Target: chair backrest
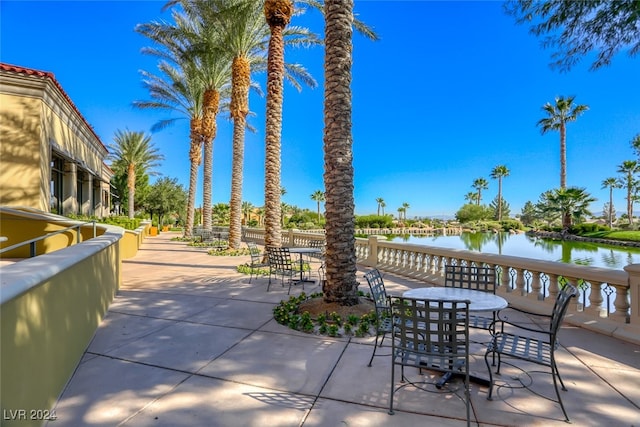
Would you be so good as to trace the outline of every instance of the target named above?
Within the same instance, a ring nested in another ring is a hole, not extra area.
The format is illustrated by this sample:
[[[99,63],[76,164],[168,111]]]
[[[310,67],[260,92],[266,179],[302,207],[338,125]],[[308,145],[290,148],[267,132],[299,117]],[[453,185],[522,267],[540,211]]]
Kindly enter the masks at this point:
[[[372,298],[374,301],[376,309],[376,314],[380,317],[385,314],[389,313],[388,299],[384,283],[379,271],[376,269],[372,269],[364,275],[364,276],[368,283],[371,293]]]
[[[493,293],[495,294],[496,284],[496,273],[495,268],[489,267],[450,265],[445,265],[445,287],[452,287],[476,290]]]
[[[467,359],[469,352],[469,334],[468,313],[469,301],[447,301],[409,298],[401,297],[389,297],[389,304],[393,318],[393,328],[392,332],[395,349],[404,352],[407,360],[415,359],[415,364],[425,364],[429,367],[437,367],[441,370],[447,370],[453,359]],[[413,357],[412,354],[420,354],[420,357]]]
[[[555,342],[555,338],[567,311],[569,303],[573,297],[574,297],[578,294],[577,288],[570,284],[566,284],[560,291],[557,296],[551,315],[550,325],[549,325],[551,336],[551,343]]]
[[[255,242],[246,242],[248,248],[250,253],[252,263],[258,263],[262,261],[261,259],[261,255],[260,250],[257,246]]]
[[[290,253],[289,248],[285,247],[276,247],[268,246],[267,249],[268,258],[270,266],[274,269],[280,272],[293,270],[291,257]]]

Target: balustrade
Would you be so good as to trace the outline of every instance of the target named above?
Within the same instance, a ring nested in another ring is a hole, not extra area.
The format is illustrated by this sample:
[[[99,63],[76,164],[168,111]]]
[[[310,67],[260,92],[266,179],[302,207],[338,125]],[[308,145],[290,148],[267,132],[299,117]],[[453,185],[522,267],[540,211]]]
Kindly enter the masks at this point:
[[[630,265],[620,270],[569,264],[463,250],[390,242],[371,236],[367,238],[356,238],[355,250],[358,263],[437,285],[443,285],[444,266],[448,264],[487,266],[495,267],[499,277],[497,292],[515,306],[532,308],[539,305],[548,311],[553,304],[559,289],[567,282],[575,286],[581,291],[569,309],[568,322],[640,343],[640,265]],[[283,230],[283,245],[306,245],[309,239],[319,239],[319,234],[293,230]],[[245,238],[259,243],[264,241],[264,230],[245,229]]]

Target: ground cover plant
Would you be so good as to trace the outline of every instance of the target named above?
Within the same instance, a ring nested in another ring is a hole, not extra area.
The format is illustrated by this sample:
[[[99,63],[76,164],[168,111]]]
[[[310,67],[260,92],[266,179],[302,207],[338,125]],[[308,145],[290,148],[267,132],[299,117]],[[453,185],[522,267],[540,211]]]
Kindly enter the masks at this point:
[[[295,330],[334,337],[345,336],[354,336],[358,337],[373,336],[377,333],[377,317],[375,313],[375,305],[371,299],[360,292],[360,304],[352,306],[328,305],[323,299],[323,293],[316,293],[308,295],[303,292],[298,296],[292,296],[287,300],[281,301],[273,310],[275,320],[279,323]]]

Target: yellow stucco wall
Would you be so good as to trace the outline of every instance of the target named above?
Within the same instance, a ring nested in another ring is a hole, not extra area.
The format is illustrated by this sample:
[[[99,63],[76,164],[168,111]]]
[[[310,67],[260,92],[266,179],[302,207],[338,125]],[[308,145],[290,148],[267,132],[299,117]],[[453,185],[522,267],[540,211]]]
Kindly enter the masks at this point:
[[[48,211],[42,191],[42,175],[41,140],[42,128],[40,122],[40,114],[42,102],[31,98],[23,98],[0,94],[0,159],[0,204],[16,204],[28,206]],[[48,185],[49,177],[47,168],[46,181]]]
[[[119,285],[120,267],[119,244],[115,242],[98,252],[79,261],[53,276],[47,278],[27,292],[3,304],[0,311],[1,323],[0,327],[1,353],[0,375],[2,379],[0,392],[2,413],[6,413],[10,410],[47,410],[51,409],[76,367],[115,295]],[[39,426],[42,422],[34,420],[2,420],[2,426]],[[52,254],[19,263],[40,262]]]
[[[72,220],[65,221],[61,220],[55,222],[47,218],[33,219],[27,219],[24,215],[19,212],[15,213],[0,211],[0,234],[8,239],[4,242],[0,242],[0,248],[8,247],[19,242],[23,242],[56,231],[66,228],[73,224]],[[52,252],[72,245],[77,243],[77,230],[71,230],[45,239],[36,243],[36,255]],[[2,254],[0,258],[26,258],[30,257],[30,246],[26,245]],[[90,224],[81,228],[82,242],[93,237],[93,228]],[[100,227],[96,227],[96,235],[100,235],[104,233],[104,228]]]

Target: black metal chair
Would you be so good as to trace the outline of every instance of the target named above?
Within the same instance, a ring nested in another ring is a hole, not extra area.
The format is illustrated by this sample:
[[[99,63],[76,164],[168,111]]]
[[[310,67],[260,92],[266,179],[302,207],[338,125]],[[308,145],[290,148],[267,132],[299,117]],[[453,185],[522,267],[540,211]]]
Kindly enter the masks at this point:
[[[467,427],[470,425],[469,356],[469,332],[468,313],[469,301],[447,301],[418,299],[399,297],[389,297],[389,305],[392,316],[392,323],[391,386],[389,414],[393,415],[394,395],[398,390],[409,385],[424,389],[424,384],[432,384],[439,389],[437,382],[429,383],[421,378],[421,381],[411,381],[405,375],[405,366],[444,372],[462,372],[464,380],[464,397],[459,396],[466,404]],[[401,384],[396,387],[395,372],[396,366],[401,366]]]
[[[496,331],[485,353],[485,360],[490,376],[490,386],[487,400],[491,400],[494,384],[493,375],[488,358],[490,353],[494,358],[493,366],[497,355],[498,362],[496,373],[499,374],[502,360],[502,356],[509,357],[529,362],[549,368],[552,376],[557,400],[568,423],[569,419],[562,401],[558,386],[558,381],[563,391],[567,390],[559,373],[554,353],[559,346],[557,335],[571,300],[578,292],[575,286],[566,284],[558,294],[551,314],[539,314],[511,307],[507,309],[548,320],[548,325],[546,329],[541,329],[517,324],[506,319],[499,313],[495,326]],[[555,401],[548,396],[540,396],[550,400]]]
[[[375,305],[377,327],[374,347],[368,366],[372,366],[372,362],[376,354],[377,348],[381,346],[387,333],[390,333],[392,328],[392,321],[389,308],[387,295],[382,277],[377,269],[373,269],[366,273],[364,276],[368,283],[371,292],[371,296],[374,301]]]
[[[490,267],[451,265],[445,265],[445,287],[454,287],[481,291],[495,294],[497,277],[495,268]],[[469,327],[490,330],[496,318],[496,314],[494,311],[491,317],[475,314],[471,314],[469,318]]]
[[[252,278],[255,274],[257,276],[259,269],[263,268],[267,269],[270,265],[266,262],[262,262],[264,257],[260,250],[254,242],[246,242],[248,248],[250,253],[251,259],[249,266],[250,268],[250,278],[249,283],[251,283]]]
[[[271,283],[271,276],[280,276],[282,285],[284,288],[284,283],[285,277],[288,278],[289,287],[288,290],[288,294],[290,294],[291,287],[293,283],[293,277],[297,273],[293,266],[291,255],[288,247],[279,247],[267,246],[267,252],[269,267],[269,281],[267,291],[269,291]],[[303,284],[303,290],[304,288],[304,282]]]

